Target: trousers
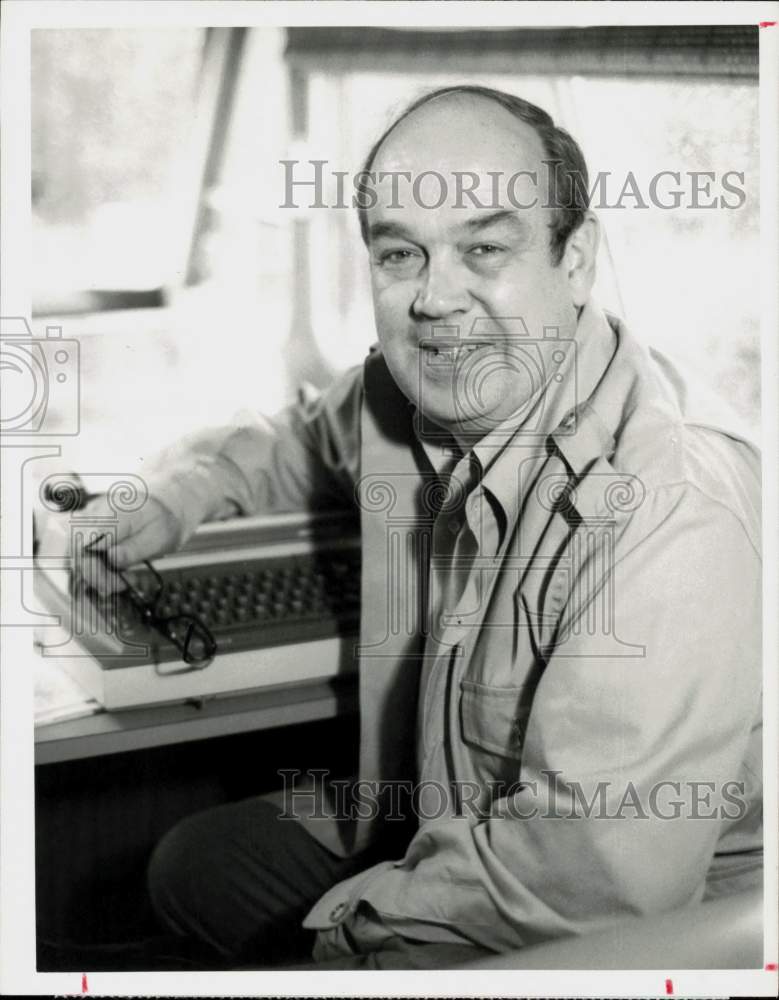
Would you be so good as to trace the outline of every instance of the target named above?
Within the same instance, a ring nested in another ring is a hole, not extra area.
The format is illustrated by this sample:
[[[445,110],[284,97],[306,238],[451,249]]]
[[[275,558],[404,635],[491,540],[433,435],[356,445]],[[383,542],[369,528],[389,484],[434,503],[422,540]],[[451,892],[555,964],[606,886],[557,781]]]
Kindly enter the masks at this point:
[[[198,968],[369,969],[409,969],[454,968],[488,952],[460,945],[419,942],[393,934],[382,934],[379,947],[360,947],[344,927],[316,942],[316,932],[302,928],[302,920],[317,900],[335,884],[389,856],[402,856],[408,831],[398,832],[357,857],[344,859],[327,850],[294,820],[280,818],[281,807],[262,798],[253,798],[203,811],[181,821],[157,844],[148,868],[148,885],[153,907],[166,932],[178,942],[190,968],[194,961]]]
[[[309,960],[316,934],[301,927],[303,918],[319,897],[333,885],[372,863],[374,858],[340,858],[321,845],[294,820],[280,818],[281,808],[258,797],[205,810],[184,819],[165,835],[154,850],[148,869],[148,887],[155,913],[167,931],[201,946],[204,963],[224,967],[269,967]]]

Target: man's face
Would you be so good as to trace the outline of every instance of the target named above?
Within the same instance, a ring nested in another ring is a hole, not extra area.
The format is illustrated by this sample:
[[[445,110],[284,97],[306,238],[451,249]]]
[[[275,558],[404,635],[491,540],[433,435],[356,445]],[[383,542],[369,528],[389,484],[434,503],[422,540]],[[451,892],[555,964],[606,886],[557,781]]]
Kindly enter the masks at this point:
[[[496,104],[483,98],[462,95],[433,101],[400,124],[382,145],[372,168],[378,178],[383,170],[391,175],[377,185],[378,203],[366,213],[375,317],[379,339],[388,367],[403,393],[432,421],[463,439],[477,439],[508,418],[521,420],[532,395],[550,379],[559,350],[543,334],[556,326],[562,339],[574,336],[576,309],[566,265],[553,265],[550,249],[551,210],[547,206],[543,145],[533,129]],[[392,180],[392,172],[410,172],[412,181],[425,171],[435,171],[444,178],[448,196],[440,208],[427,208],[441,199],[442,182],[429,176],[417,184],[415,200],[408,179]],[[478,176],[474,188],[480,208],[464,194],[457,205],[456,185],[471,187],[472,180],[460,181],[466,171]],[[507,187],[517,171],[536,171],[537,181],[524,177]]]

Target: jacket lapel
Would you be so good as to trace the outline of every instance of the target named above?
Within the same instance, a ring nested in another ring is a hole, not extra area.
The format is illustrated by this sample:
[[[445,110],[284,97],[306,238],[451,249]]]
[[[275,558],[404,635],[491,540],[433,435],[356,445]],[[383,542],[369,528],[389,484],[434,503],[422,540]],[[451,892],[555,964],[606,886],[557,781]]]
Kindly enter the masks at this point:
[[[427,595],[430,542],[436,506],[437,476],[423,470],[427,462],[413,432],[413,408],[395,384],[380,353],[370,355],[365,366],[365,394],[361,420],[362,476],[356,487],[360,510],[363,552],[362,581],[362,609],[359,650],[360,746],[360,780],[379,784],[414,776],[416,707],[428,601]],[[357,851],[369,844],[375,824],[365,820],[357,824],[351,849]]]

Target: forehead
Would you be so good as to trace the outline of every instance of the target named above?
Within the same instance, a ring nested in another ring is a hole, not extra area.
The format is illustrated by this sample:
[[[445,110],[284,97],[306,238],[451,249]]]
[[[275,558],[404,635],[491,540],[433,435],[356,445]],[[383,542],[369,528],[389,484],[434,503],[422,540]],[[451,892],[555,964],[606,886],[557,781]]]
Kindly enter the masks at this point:
[[[445,96],[434,100],[413,112],[393,129],[382,145],[374,161],[373,170],[407,169],[500,170],[534,169],[543,159],[543,146],[534,128],[491,99],[476,95],[461,94]]]
[[[368,211],[368,220],[401,219],[437,227],[463,223],[467,218],[501,209],[516,209],[517,204],[529,205],[535,195],[539,203],[544,154],[543,145],[534,128],[492,100],[473,95],[448,95],[418,109],[396,126],[379,149],[371,168],[376,178],[377,204]],[[476,207],[469,196],[462,194],[456,208],[457,192],[472,188],[477,199],[485,208]],[[430,211],[445,191],[447,196],[440,206]],[[526,209],[519,213],[528,217],[534,210]],[[527,174],[535,174],[536,182]]]

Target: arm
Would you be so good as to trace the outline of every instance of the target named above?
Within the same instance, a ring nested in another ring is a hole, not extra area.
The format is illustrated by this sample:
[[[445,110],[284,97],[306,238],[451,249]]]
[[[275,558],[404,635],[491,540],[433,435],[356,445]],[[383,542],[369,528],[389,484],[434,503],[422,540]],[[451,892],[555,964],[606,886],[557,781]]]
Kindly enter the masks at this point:
[[[142,472],[150,496],[140,509],[122,516],[116,527],[117,544],[107,556],[112,566],[122,568],[181,546],[202,522],[240,515],[345,507],[354,502],[353,489],[359,462],[359,412],[362,395],[362,366],[347,371],[315,401],[292,405],[273,418],[245,415],[233,425],[196,432],[157,455]],[[121,582],[99,559],[85,573],[101,591],[121,589]],[[108,545],[107,539],[92,546],[92,552],[101,553]],[[101,498],[93,502],[96,510],[106,501]]]
[[[712,969],[736,969],[759,968],[762,962],[763,948],[762,893],[753,890],[706,903],[694,910],[686,909],[650,917],[630,917],[602,931],[582,937],[569,937],[469,962],[466,967],[470,969]]]
[[[234,425],[196,432],[156,457],[146,477],[150,494],[175,514],[182,527],[182,542],[202,522],[232,516],[298,510],[314,510],[354,504],[353,491],[359,460],[359,410],[362,396],[361,367],[350,369],[313,402],[297,402],[272,418],[243,413]]]

